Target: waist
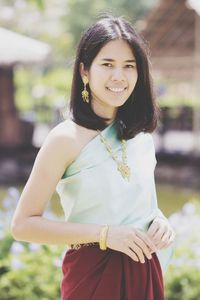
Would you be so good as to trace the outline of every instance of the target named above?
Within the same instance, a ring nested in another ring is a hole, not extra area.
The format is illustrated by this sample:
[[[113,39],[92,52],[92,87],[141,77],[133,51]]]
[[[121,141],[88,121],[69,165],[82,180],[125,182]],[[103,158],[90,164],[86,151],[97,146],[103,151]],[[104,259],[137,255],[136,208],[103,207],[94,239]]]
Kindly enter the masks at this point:
[[[92,242],[90,243],[75,244],[72,244],[70,245],[70,249],[77,249],[77,250],[81,248],[81,247],[90,246],[99,245],[99,243],[97,242]]]

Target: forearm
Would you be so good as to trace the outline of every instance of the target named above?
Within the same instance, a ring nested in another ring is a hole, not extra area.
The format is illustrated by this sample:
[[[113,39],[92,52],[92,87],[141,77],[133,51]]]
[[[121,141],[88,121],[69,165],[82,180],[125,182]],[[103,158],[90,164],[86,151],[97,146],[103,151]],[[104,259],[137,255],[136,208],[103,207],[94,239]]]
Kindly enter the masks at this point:
[[[47,219],[41,216],[33,216],[28,218],[23,222],[14,228],[12,230],[12,235],[16,240],[29,242],[43,244],[57,244],[55,245],[64,244],[68,244],[66,245],[82,243],[99,242],[99,236],[101,225],[95,224],[85,224],[75,223],[63,221],[56,221]]]

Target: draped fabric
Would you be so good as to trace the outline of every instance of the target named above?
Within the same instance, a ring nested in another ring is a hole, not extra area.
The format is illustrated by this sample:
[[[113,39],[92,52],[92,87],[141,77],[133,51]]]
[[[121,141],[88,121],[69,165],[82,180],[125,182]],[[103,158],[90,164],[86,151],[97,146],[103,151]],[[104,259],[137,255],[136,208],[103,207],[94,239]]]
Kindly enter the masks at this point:
[[[101,141],[99,135],[96,136],[84,146],[76,158],[66,169],[61,179],[58,183],[56,189],[60,197],[60,201],[65,215],[65,221],[84,224],[101,224],[118,225],[133,224],[135,228],[147,232],[150,225],[156,216],[165,217],[162,212],[158,207],[156,190],[154,176],[154,171],[156,163],[155,149],[152,135],[149,133],[140,132],[134,138],[127,140],[127,162],[131,170],[130,181],[125,180],[117,169],[117,165],[110,155],[105,146]],[[122,154],[121,148],[121,144],[117,137],[115,122],[113,122],[100,132],[109,142],[116,156],[120,159]],[[174,244],[172,244],[167,248],[157,251],[157,256],[161,265],[162,272],[165,272],[172,256]]]
[[[86,246],[79,249],[69,249],[65,254],[62,265],[62,269],[63,275],[61,283],[61,300],[164,300],[164,294],[162,270],[156,253],[153,253],[151,261],[145,258],[145,263],[136,262],[130,257],[122,252],[109,249],[102,251],[98,245]]]

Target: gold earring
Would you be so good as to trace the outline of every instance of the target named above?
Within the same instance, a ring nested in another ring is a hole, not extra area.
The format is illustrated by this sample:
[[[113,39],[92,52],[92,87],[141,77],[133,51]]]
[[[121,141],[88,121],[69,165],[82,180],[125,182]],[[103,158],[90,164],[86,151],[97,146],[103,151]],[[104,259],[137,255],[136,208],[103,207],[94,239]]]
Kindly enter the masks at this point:
[[[89,103],[89,94],[86,88],[86,84],[88,83],[87,77],[84,77],[83,80],[84,86],[84,90],[82,91],[82,95],[83,101]]]

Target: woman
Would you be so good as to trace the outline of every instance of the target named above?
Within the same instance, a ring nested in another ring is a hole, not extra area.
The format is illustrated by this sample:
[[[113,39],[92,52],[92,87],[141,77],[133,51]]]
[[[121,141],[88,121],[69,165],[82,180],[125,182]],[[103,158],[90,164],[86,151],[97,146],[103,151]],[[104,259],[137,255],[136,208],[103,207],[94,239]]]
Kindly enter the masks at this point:
[[[30,176],[22,194],[11,224],[12,234],[16,240],[49,244],[67,244],[70,248],[65,254],[62,266],[63,276],[61,284],[61,300],[141,300],[164,299],[163,275],[172,253],[172,244],[175,234],[168,221],[157,206],[157,202],[154,178],[154,170],[156,163],[155,151],[151,133],[156,129],[158,114],[152,89],[147,51],[143,40],[135,31],[130,23],[122,17],[115,17],[111,15],[106,15],[90,26],[83,35],[78,46],[74,68],[70,106],[70,118],[62,122],[51,130],[37,156]],[[65,222],[48,220],[42,216],[45,208],[56,188],[65,214]]]

